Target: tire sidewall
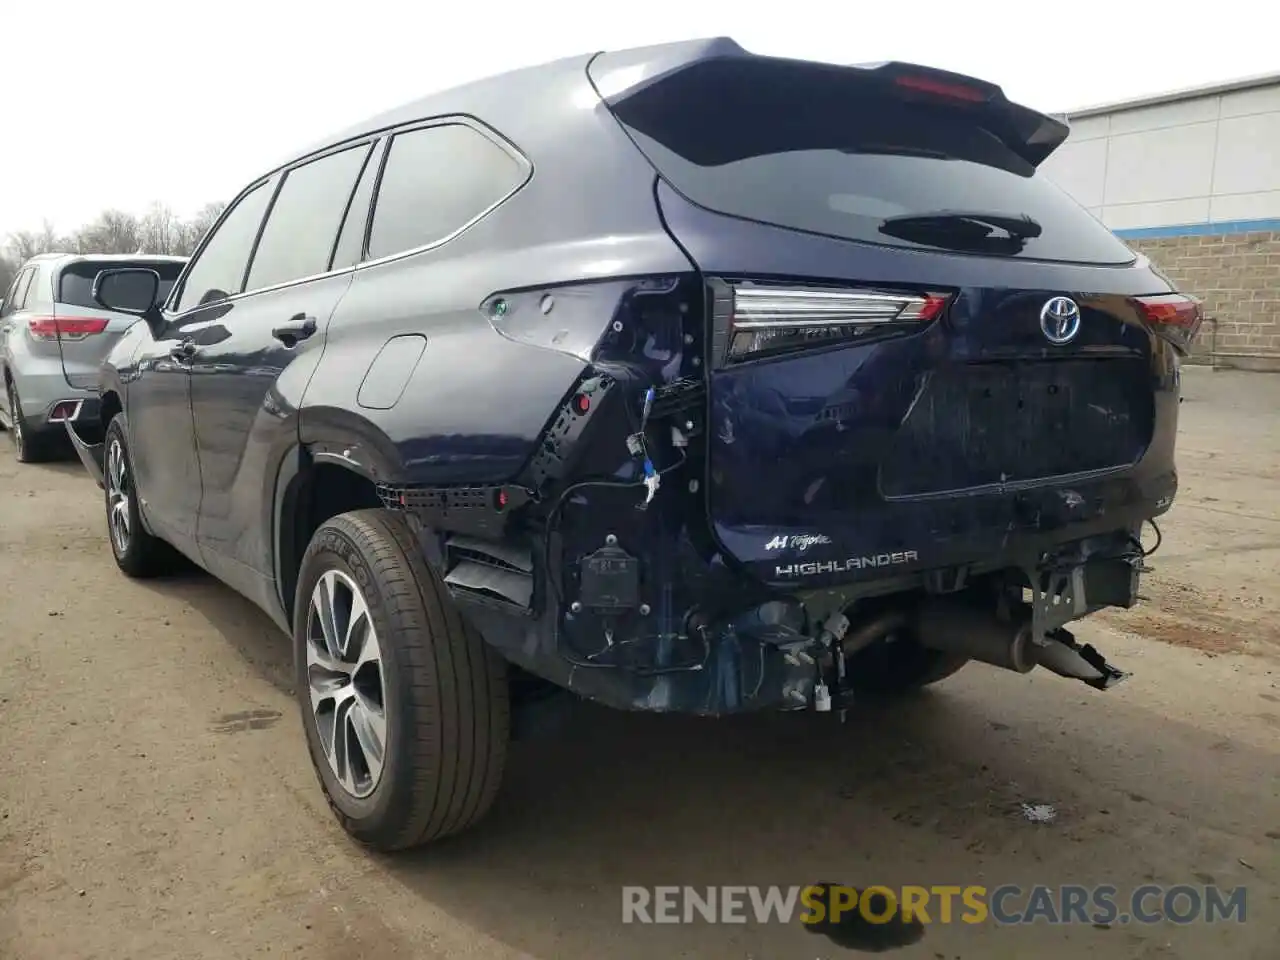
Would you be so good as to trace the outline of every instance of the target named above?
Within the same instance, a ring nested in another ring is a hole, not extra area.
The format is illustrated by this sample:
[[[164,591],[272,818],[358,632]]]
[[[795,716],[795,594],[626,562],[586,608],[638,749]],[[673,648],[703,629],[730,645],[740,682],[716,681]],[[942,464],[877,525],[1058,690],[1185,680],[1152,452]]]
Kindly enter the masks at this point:
[[[129,570],[139,562],[144,533],[139,509],[134,470],[123,416],[118,414],[109,425],[104,439],[103,466],[105,470],[113,441],[118,440],[130,484],[128,516],[129,520],[129,537],[127,550],[121,553],[111,532],[111,511],[110,496],[104,476],[103,494],[104,510],[108,528],[108,540],[115,560],[122,569]]]
[[[21,463],[31,462],[31,442],[30,430],[23,417],[16,385],[10,380],[6,378],[4,385],[6,392],[6,399],[9,410],[9,415],[12,426],[10,439],[15,459]]]
[[[405,778],[407,737],[414,735],[406,730],[406,714],[409,709],[408,666],[400,661],[404,654],[397,646],[384,595],[359,542],[341,527],[327,522],[317,532],[304,557],[295,598],[294,629],[295,686],[311,760],[330,802],[357,832],[364,825],[374,829],[408,803],[409,785]],[[381,779],[368,797],[355,798],[338,782],[322,746],[310,700],[306,644],[312,593],[320,577],[331,569],[348,575],[361,590],[379,640],[383,673],[387,742]]]

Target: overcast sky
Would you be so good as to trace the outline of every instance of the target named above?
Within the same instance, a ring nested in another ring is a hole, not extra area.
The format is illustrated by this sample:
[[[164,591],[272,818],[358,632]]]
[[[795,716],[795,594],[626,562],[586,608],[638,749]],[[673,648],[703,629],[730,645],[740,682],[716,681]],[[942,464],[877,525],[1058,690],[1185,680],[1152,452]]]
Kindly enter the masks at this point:
[[[1154,4],[1137,0],[1077,0],[1049,3],[970,0],[640,0],[628,4],[571,0],[362,0],[344,3],[281,0],[65,0],[43,3],[9,0],[0,12],[5,119],[0,147],[0,235],[51,219],[59,229],[72,229],[108,205],[141,213],[152,200],[164,200],[183,216],[212,199],[230,199],[245,183],[284,156],[367,115],[460,82],[565,55],[704,36],[728,35],[755,52],[847,63],[899,59],[946,68],[1001,83],[1008,95],[1040,110],[1057,111],[1280,69],[1280,50],[1273,30],[1261,29],[1262,0],[1218,0],[1211,4]]]

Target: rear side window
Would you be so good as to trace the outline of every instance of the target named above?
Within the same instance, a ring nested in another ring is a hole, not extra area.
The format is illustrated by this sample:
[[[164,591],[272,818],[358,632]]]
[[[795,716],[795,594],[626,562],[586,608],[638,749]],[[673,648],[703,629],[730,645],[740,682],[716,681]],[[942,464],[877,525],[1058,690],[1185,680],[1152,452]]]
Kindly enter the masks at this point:
[[[246,193],[214,228],[205,245],[196,256],[184,281],[175,306],[175,310],[187,310],[203,304],[217,301],[241,292],[250,254],[273,190],[275,179],[257,185]]]
[[[391,142],[380,182],[370,233],[369,256],[372,260],[439,242],[456,233],[513,193],[527,178],[528,166],[483,134],[464,124],[444,124],[398,134]]]
[[[921,102],[896,95],[886,84],[839,71],[713,61],[684,70],[642,96],[615,105],[615,114],[662,176],[690,200],[713,211],[808,232],[891,246],[960,250],[1060,261],[1115,264],[1132,262],[1133,254],[1096,219],[984,127],[962,106]],[[958,211],[981,213],[1019,222],[1029,218],[1040,234],[1016,239],[999,230],[988,239],[984,224],[935,216]],[[1005,243],[976,242],[1004,237]],[[787,77],[768,75],[786,69]]]
[[[40,265],[35,265],[30,268],[30,276],[25,290],[19,302],[21,308],[30,309],[41,303],[51,300],[50,273],[47,269],[42,269]]]
[[[272,206],[253,257],[246,289],[253,290],[324,273],[329,269],[329,262],[348,202],[370,148],[367,143],[310,162],[288,171]]]
[[[137,268],[153,270],[161,277],[158,302],[163,303],[182,270],[183,264],[178,262],[139,262],[81,261],[69,265],[63,269],[59,278],[56,302],[62,305],[90,308],[95,308],[99,306],[93,298],[92,289],[98,274],[107,269]]]
[[[359,181],[352,196],[334,252],[331,269],[343,269],[361,263],[370,207],[382,155],[386,144],[384,139],[376,144],[365,165]]]
[[[11,285],[0,313],[0,315],[7,315],[22,308],[23,300],[31,277],[32,269],[28,268],[19,273]]]
[[[27,269],[19,279],[15,291],[13,301],[13,309],[19,310],[24,308],[28,290],[36,271],[34,267]]]

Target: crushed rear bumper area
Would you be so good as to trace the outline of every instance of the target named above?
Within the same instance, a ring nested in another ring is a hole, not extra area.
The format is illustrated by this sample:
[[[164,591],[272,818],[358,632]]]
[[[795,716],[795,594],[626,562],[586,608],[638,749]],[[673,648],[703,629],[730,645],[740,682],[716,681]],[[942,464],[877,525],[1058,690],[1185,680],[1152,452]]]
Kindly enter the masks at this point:
[[[693,610],[679,631],[663,631],[659,625],[670,620],[646,604],[622,616],[617,605],[630,594],[630,568],[622,556],[608,557],[607,587],[572,604],[561,624],[552,612],[524,619],[518,627],[496,607],[474,604],[459,595],[468,616],[491,644],[517,665],[581,696],[621,709],[718,715],[764,709],[843,710],[859,680],[857,654],[879,642],[905,639],[929,651],[971,659],[1025,674],[1038,666],[1104,691],[1127,677],[1091,646],[1079,644],[1064,625],[1105,607],[1134,605],[1144,557],[1136,535],[1122,531],[1065,545],[1034,569],[1013,567],[943,590],[938,579],[927,589],[851,602],[834,590],[790,597],[756,597],[745,582],[741,588],[742,604],[734,614],[705,621]],[[599,625],[598,642],[588,651],[574,621]]]

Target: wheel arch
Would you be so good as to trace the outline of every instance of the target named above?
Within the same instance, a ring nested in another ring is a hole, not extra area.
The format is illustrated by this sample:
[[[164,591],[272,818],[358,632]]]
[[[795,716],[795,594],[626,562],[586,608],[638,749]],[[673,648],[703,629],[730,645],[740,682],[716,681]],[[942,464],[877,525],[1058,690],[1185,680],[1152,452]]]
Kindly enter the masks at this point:
[[[354,510],[382,507],[376,484],[390,481],[401,474],[400,465],[389,440],[370,423],[361,430],[344,430],[299,443],[286,453],[277,476],[273,513],[274,572],[279,602],[289,623],[293,620],[297,582],[303,556],[316,530],[331,517]]]
[[[127,398],[126,391],[118,371],[111,362],[105,360],[100,371],[99,388],[99,417],[104,437],[106,429],[117,414],[126,412],[126,424],[127,420],[126,404]]]
[[[120,393],[113,387],[107,386],[100,395],[99,417],[104,436],[107,428],[115,416],[124,412],[123,400]]]

